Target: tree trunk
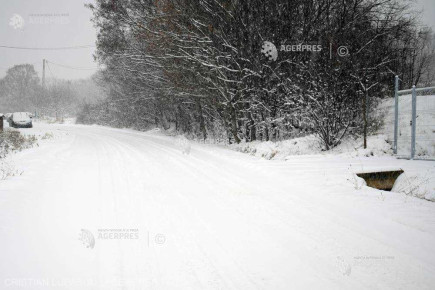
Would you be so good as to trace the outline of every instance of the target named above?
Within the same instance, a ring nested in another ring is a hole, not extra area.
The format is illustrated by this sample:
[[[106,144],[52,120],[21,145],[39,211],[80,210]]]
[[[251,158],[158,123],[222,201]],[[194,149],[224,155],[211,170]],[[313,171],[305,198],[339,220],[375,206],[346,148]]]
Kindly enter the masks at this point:
[[[238,138],[237,129],[237,121],[235,108],[231,104],[230,108],[231,132],[233,136],[236,143],[240,143],[241,141],[239,137]]]
[[[366,90],[364,95],[363,102],[363,118],[364,126],[363,130],[364,138],[364,149],[368,148],[367,147],[367,107],[368,93]]]
[[[255,123],[252,117],[252,113],[249,112],[248,114],[249,122],[249,133],[250,141],[255,141],[256,139],[256,130]]]
[[[200,131],[202,132],[204,141],[207,139],[207,133],[205,125],[204,116],[203,116],[201,103],[199,98],[196,98],[196,102],[198,111],[200,127]]]

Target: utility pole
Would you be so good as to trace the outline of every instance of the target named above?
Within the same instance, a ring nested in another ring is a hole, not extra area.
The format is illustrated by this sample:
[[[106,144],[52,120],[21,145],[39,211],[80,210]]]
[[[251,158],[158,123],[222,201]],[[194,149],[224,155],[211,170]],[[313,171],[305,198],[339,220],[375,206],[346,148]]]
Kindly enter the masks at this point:
[[[45,64],[46,60],[44,58],[43,61],[43,66],[42,81],[42,87],[44,91],[45,89]]]
[[[44,101],[46,96],[45,89],[45,65],[46,61],[47,60],[43,59],[43,64],[42,81],[42,97]],[[35,117],[36,115],[36,110],[35,112]]]

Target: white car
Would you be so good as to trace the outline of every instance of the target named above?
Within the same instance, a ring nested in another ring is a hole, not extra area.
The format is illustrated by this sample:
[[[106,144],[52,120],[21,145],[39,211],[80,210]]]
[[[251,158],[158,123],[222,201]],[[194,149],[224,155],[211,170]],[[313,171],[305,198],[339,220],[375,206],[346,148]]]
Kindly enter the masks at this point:
[[[9,123],[11,127],[18,128],[32,128],[33,126],[32,122],[32,118],[30,114],[26,112],[16,112],[12,114],[12,115],[9,119]]]

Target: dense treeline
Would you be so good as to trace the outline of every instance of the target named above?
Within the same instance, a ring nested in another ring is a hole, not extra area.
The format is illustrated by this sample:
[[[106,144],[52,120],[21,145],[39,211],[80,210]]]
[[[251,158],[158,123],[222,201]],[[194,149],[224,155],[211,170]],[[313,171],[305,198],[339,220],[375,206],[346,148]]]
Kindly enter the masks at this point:
[[[100,103],[84,107],[79,117],[80,122],[144,129],[157,126],[166,129],[172,128],[202,138],[224,138],[232,142],[259,140],[277,140],[307,133],[316,133],[321,139],[326,149],[336,146],[345,135],[366,133],[370,124],[366,112],[375,107],[376,100],[388,94],[395,74],[399,74],[406,86],[420,81],[427,76],[426,68],[434,52],[430,50],[431,32],[418,27],[408,12],[409,7],[394,0],[281,0],[271,1],[249,0],[128,0],[124,1],[97,0],[95,5],[90,5],[98,32],[96,59],[105,66],[102,81],[110,96]],[[275,44],[279,56],[263,53],[265,40]],[[307,45],[314,45],[317,51],[308,51]]]
[[[84,102],[88,103],[98,101],[103,99],[103,92],[96,84],[95,78],[98,78],[98,73],[89,79],[81,80],[65,80],[50,78],[46,80],[44,87],[40,79],[32,64],[19,64],[8,69],[4,78],[0,79],[0,113],[23,112],[32,112],[39,116],[61,117],[72,117],[76,115]]]

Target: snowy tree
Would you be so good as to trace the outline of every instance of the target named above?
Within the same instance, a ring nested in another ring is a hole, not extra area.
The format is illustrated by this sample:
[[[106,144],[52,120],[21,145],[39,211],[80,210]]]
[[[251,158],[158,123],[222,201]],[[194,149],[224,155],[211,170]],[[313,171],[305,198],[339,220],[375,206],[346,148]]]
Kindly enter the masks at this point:
[[[400,43],[416,41],[426,48],[425,41],[418,41],[414,32],[415,20],[407,14],[408,7],[395,0],[348,0],[341,2],[326,0],[282,0],[267,2],[256,0],[205,0],[199,1],[177,0],[133,0],[129,1],[97,0],[95,4],[88,5],[94,15],[94,22],[98,30],[97,52],[96,57],[105,67],[102,73],[109,97],[100,103],[85,108],[95,112],[95,121],[117,126],[130,126],[141,129],[157,126],[166,129],[171,128],[203,139],[225,137],[230,142],[261,140],[279,140],[312,133],[318,134],[326,150],[334,147],[349,134],[367,134],[368,121],[365,116],[374,105],[366,100],[385,96],[395,73],[406,68],[414,72],[423,71],[417,63],[423,63],[424,49],[416,50],[419,60],[410,65],[411,53],[402,50]],[[314,43],[323,48],[320,52],[288,53],[281,52],[277,60],[269,59],[260,52],[264,40],[278,45]],[[336,48],[345,44],[350,54],[345,57],[330,55],[329,46]]]

